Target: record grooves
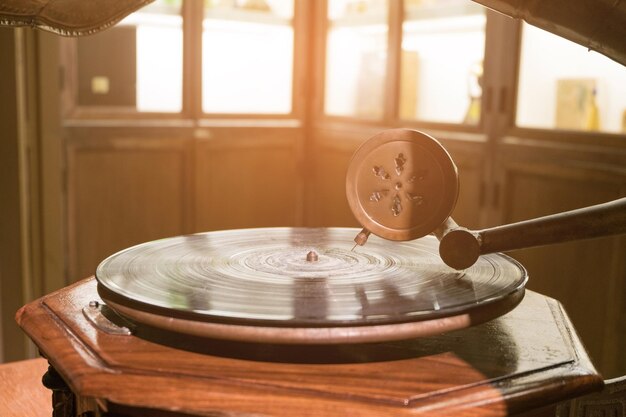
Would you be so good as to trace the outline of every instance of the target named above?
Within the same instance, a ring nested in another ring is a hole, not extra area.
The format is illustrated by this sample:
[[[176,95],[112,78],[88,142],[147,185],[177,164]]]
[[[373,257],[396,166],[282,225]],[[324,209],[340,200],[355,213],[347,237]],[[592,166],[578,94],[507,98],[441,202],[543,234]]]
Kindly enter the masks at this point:
[[[357,230],[345,228],[308,229],[304,228],[268,228],[219,231],[159,240],[132,247],[109,257],[99,265],[96,274],[100,296],[119,313],[136,321],[146,320],[159,327],[160,316],[172,326],[199,328],[200,334],[209,327],[208,337],[229,338],[224,332],[242,331],[257,341],[261,332],[279,334],[282,327],[298,334],[301,343],[312,337],[349,340],[351,332],[377,334],[415,332],[415,324],[477,312],[471,320],[510,310],[521,300],[527,276],[522,266],[504,255],[488,255],[466,271],[455,271],[444,265],[438,257],[436,239],[429,236],[410,242],[391,242],[375,237],[364,247],[352,251],[351,239]],[[467,327],[468,317],[452,326]],[[392,324],[396,329],[383,329]]]

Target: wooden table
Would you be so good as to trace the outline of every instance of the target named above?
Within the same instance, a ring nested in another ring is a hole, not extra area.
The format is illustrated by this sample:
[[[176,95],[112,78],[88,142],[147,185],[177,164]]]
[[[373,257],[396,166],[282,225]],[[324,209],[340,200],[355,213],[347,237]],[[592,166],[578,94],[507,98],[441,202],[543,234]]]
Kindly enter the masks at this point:
[[[560,304],[554,300],[529,291],[520,305],[504,317],[468,329],[428,338],[366,345],[316,346],[282,346],[199,340],[179,340],[179,349],[155,342],[160,333],[143,330],[136,335],[113,335],[96,328],[81,312],[93,300],[98,300],[95,280],[91,278],[27,304],[18,312],[17,321],[54,368],[48,375],[48,384],[55,388],[57,415],[158,416],[395,416],[423,415],[496,416],[553,411],[556,403],[602,388],[602,379],[595,371]]]
[[[51,393],[41,383],[42,376],[48,368],[48,365],[43,358],[34,359],[7,363],[0,365],[0,416],[5,417],[39,417],[50,416],[52,410],[51,401]]]

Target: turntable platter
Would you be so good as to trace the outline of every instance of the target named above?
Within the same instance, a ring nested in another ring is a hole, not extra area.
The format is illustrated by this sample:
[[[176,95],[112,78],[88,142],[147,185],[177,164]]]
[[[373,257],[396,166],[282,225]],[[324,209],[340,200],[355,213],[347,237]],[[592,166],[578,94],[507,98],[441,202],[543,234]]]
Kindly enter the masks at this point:
[[[507,256],[498,254],[484,256],[472,267],[464,271],[455,271],[443,264],[438,255],[438,241],[431,236],[408,242],[391,242],[373,236],[367,245],[352,250],[352,239],[358,230],[349,228],[267,228],[221,231],[169,238],[141,244],[112,255],[99,265],[96,273],[99,294],[117,312],[137,322],[202,336],[251,341],[272,341],[280,343],[333,343],[386,340],[426,335],[468,326],[500,315],[512,309],[522,298],[527,275],[523,267]]]

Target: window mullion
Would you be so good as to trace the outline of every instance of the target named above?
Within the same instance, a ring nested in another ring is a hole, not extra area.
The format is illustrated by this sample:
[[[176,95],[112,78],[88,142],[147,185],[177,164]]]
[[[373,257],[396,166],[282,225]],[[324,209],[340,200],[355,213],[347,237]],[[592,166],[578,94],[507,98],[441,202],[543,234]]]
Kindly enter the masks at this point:
[[[193,119],[200,119],[202,112],[201,108],[202,80],[202,24],[204,11],[203,2],[194,0],[185,0],[183,3],[183,28],[184,32],[183,71],[183,111],[185,115]]]
[[[400,70],[403,13],[403,4],[402,0],[391,0],[389,3],[389,18],[387,69],[386,67],[385,106],[384,118],[387,125],[391,125],[397,121],[398,115],[398,110],[400,85]]]

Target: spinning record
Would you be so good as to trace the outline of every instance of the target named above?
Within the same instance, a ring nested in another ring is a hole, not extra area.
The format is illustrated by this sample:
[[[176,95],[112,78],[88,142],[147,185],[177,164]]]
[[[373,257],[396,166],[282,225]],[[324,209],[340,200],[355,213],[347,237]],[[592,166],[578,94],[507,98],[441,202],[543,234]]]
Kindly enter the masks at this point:
[[[438,256],[438,241],[431,236],[408,242],[394,242],[372,237],[367,244],[352,251],[352,239],[359,230],[344,228],[267,228],[220,231],[163,239],[138,245],[114,254],[99,265],[96,274],[100,296],[117,312],[136,322],[193,335],[234,340],[280,343],[335,343],[380,341],[422,336],[465,327],[496,317],[507,312],[521,301],[527,276],[523,267],[509,257],[499,254],[483,256],[475,265],[464,271],[456,271],[446,266]]]

